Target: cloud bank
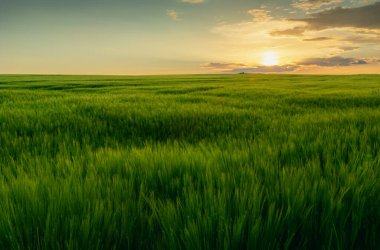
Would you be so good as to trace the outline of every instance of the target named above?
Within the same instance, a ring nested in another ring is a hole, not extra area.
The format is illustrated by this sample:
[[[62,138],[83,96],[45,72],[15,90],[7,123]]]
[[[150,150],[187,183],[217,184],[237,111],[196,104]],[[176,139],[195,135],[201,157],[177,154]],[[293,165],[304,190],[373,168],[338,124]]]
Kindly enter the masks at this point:
[[[380,1],[374,4],[356,8],[348,8],[338,7],[320,12],[313,14],[308,18],[293,19],[291,20],[303,22],[307,24],[306,28],[313,30],[319,30],[331,28],[342,27],[360,28],[369,29],[380,29]]]
[[[334,56],[336,57],[322,58],[311,58],[305,59],[299,62],[298,65],[302,65],[305,66],[309,65],[326,67],[345,66],[358,65],[362,65],[367,64],[367,61],[362,59],[348,58],[343,57],[339,56]]]
[[[370,63],[377,62],[378,59],[360,59],[349,57],[334,56],[332,57],[308,58],[299,61],[294,64],[281,65],[271,66],[264,66],[260,65],[256,66],[251,66],[241,63],[220,63],[214,62],[201,65],[203,67],[217,72],[224,73],[281,73],[294,72],[308,66],[331,67],[344,67],[358,65],[365,65]]]

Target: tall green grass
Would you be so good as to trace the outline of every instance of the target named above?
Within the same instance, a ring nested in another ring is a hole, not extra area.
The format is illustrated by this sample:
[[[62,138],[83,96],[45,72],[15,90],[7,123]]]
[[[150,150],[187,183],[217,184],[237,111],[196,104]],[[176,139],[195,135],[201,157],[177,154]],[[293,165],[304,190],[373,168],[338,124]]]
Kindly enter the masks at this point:
[[[10,76],[0,76],[0,249],[378,249],[380,235],[380,77],[367,75],[349,76],[302,76],[234,75],[118,77],[100,76]]]

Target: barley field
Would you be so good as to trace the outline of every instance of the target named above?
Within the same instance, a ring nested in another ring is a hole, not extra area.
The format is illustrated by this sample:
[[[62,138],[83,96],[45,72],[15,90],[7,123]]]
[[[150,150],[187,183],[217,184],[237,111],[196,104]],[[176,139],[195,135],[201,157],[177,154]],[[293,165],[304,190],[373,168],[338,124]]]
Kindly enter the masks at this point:
[[[247,75],[112,76],[68,76],[0,75],[0,249],[378,249],[380,242],[380,75],[332,76],[272,75]]]

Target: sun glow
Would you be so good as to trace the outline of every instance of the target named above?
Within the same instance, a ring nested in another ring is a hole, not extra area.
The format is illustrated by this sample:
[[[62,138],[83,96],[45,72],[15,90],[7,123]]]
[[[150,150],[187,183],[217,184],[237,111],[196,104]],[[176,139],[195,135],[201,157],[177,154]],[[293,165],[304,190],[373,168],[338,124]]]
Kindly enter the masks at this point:
[[[279,65],[279,59],[278,54],[272,51],[262,52],[262,59],[261,63],[266,66],[274,66]]]

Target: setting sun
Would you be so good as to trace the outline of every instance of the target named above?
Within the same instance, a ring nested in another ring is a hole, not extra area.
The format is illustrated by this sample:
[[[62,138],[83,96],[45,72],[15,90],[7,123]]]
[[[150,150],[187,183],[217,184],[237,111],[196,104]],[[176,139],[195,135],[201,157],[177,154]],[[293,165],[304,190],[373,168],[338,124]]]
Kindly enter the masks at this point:
[[[279,64],[279,59],[278,54],[272,51],[268,51],[263,53],[262,54],[262,64],[266,66],[274,66]]]

